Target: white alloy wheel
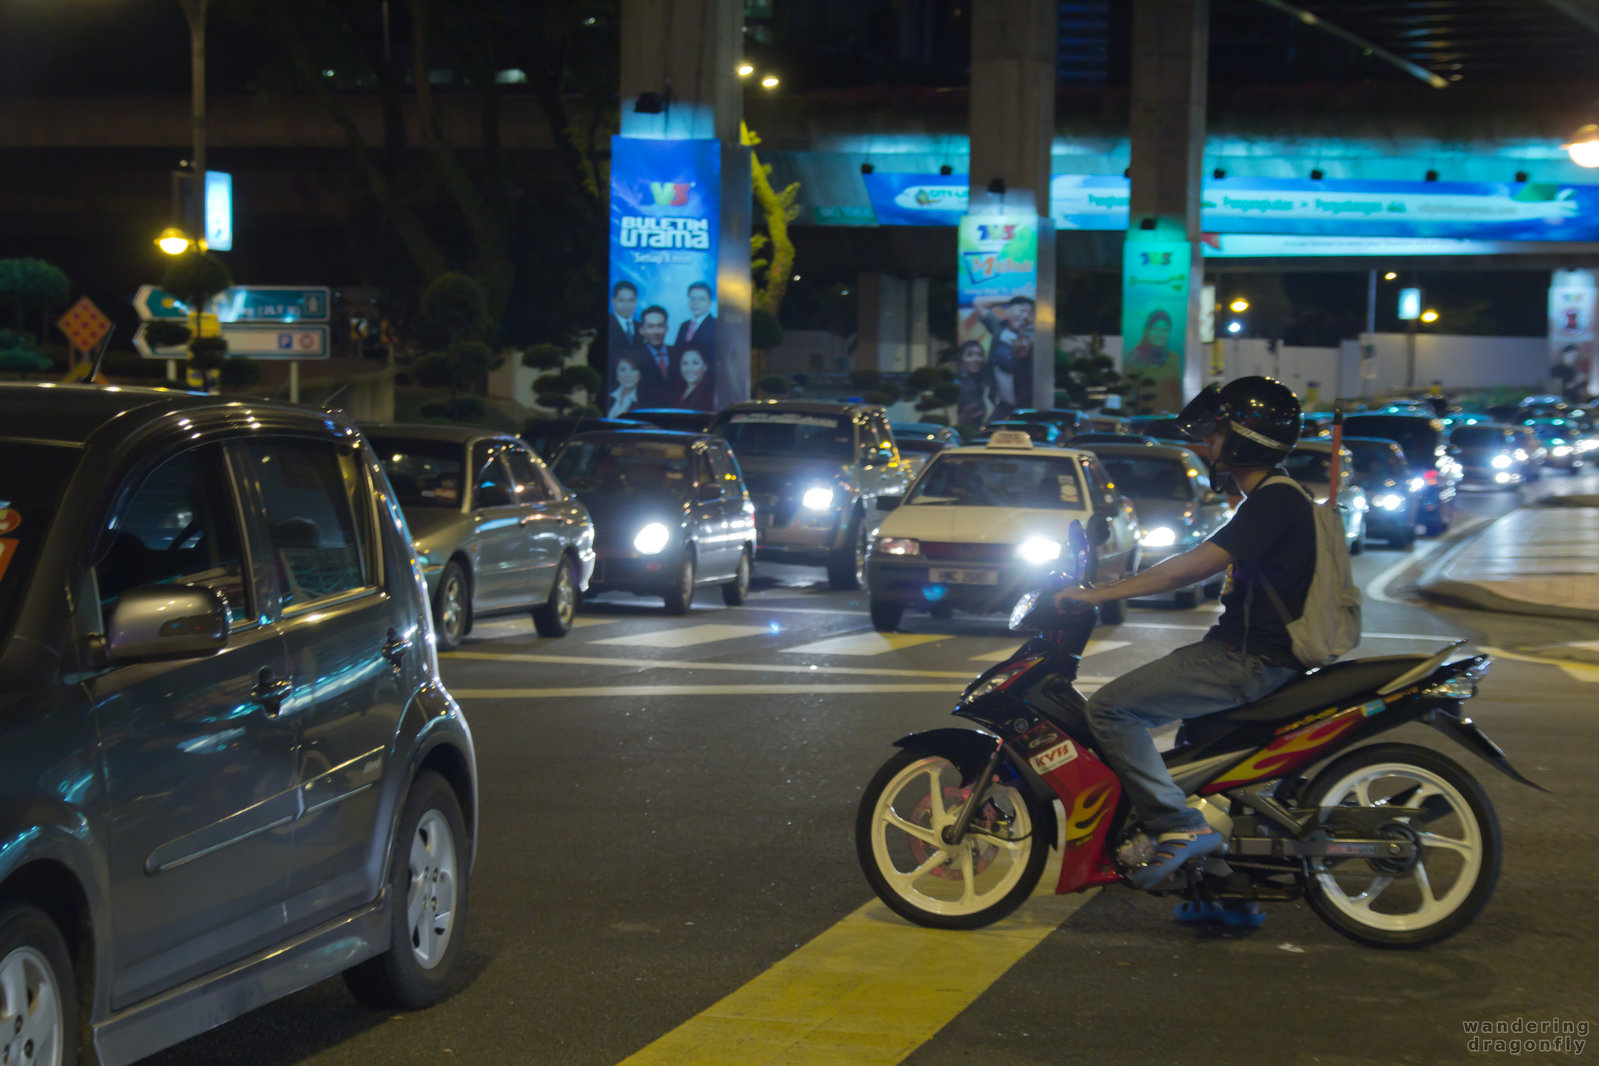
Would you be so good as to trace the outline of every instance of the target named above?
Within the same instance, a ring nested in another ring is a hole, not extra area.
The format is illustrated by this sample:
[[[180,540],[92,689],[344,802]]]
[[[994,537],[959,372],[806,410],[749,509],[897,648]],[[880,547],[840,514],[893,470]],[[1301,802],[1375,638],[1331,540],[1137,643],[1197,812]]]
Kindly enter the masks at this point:
[[[67,1037],[56,973],[44,955],[33,946],[18,946],[0,961],[0,1043],[5,1063],[56,1066],[63,1062],[64,1042]]]
[[[458,870],[457,847],[449,823],[438,810],[428,810],[420,820],[410,845],[409,868],[409,887],[407,895],[407,927],[417,964],[424,969],[432,969],[444,957],[454,930],[454,908]]]

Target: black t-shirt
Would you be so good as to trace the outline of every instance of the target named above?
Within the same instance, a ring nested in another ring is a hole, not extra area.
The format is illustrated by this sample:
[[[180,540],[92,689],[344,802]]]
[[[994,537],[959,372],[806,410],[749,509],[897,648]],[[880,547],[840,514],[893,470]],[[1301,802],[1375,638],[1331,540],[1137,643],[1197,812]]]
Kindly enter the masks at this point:
[[[1280,484],[1260,485],[1241,504],[1232,519],[1209,539],[1234,558],[1221,599],[1224,614],[1206,636],[1247,651],[1274,665],[1301,666],[1294,657],[1286,625],[1301,614],[1315,567],[1316,533],[1310,498],[1295,485]],[[1279,617],[1266,590],[1258,584],[1261,576],[1270,582],[1290,614],[1287,620]],[[1246,600],[1248,604],[1248,632],[1245,640]],[[1275,469],[1268,477],[1282,476],[1282,469]]]

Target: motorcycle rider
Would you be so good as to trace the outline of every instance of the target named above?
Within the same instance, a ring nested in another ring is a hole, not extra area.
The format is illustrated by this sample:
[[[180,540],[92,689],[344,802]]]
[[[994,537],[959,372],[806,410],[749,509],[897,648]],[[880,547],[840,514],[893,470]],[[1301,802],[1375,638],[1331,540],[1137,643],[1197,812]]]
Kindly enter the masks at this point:
[[[1213,474],[1228,473],[1245,498],[1230,521],[1206,541],[1133,576],[1095,588],[1066,588],[1054,596],[1058,606],[1070,601],[1096,604],[1175,591],[1228,571],[1219,620],[1201,640],[1137,668],[1102,687],[1087,700],[1087,718],[1105,761],[1118,775],[1145,830],[1155,841],[1153,855],[1130,875],[1136,888],[1153,888],[1189,860],[1223,851],[1227,840],[1186,804],[1155,746],[1148,728],[1216,712],[1261,699],[1306,669],[1295,659],[1286,627],[1303,609],[1315,565],[1316,537],[1311,503],[1297,487],[1281,484],[1261,487],[1292,449],[1301,432],[1301,404],[1291,389],[1271,378],[1252,376],[1204,389],[1179,414],[1179,428],[1207,447]],[[1262,576],[1271,583],[1292,616],[1280,618],[1260,583]]]

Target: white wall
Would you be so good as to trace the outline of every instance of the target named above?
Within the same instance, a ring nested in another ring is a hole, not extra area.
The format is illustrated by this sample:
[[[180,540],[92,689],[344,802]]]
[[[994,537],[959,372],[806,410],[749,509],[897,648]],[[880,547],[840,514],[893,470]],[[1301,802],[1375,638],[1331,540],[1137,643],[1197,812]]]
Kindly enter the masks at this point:
[[[826,331],[785,330],[783,342],[767,353],[767,372],[781,374],[804,373],[846,373],[852,369],[848,338]]]
[[[1484,388],[1503,385],[1525,387],[1537,392],[1548,385],[1550,360],[1547,339],[1539,337],[1477,337],[1425,334],[1415,335],[1415,368],[1412,376],[1407,371],[1407,337],[1405,333],[1363,335],[1360,340],[1343,342],[1343,396],[1363,396],[1367,390],[1361,378],[1361,344],[1370,343],[1375,351],[1371,366],[1375,374],[1368,389],[1373,395],[1412,387],[1421,389],[1439,381],[1445,389]]]

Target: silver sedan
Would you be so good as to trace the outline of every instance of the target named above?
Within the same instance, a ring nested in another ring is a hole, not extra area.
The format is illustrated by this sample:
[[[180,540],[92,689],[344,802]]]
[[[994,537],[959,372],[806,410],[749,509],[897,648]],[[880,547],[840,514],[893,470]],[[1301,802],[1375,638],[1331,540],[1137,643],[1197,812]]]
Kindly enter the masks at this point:
[[[432,602],[438,646],[444,651],[455,648],[480,617],[530,610],[540,636],[563,637],[572,627],[581,593],[587,588],[595,564],[594,527],[584,506],[557,481],[527,445],[514,436],[468,427],[381,424],[361,427],[382,460],[409,527]]]

